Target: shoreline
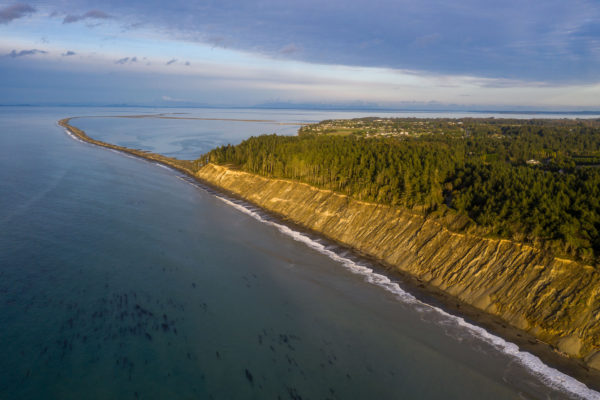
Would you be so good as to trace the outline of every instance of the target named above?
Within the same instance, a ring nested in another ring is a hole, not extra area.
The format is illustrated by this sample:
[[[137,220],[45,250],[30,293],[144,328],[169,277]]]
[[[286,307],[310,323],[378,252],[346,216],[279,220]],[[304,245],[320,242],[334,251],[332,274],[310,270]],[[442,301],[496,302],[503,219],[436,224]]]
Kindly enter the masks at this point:
[[[72,117],[68,119],[95,118],[110,118],[133,119],[161,119],[184,120],[213,121],[240,122],[263,123],[276,125],[303,126],[309,123],[279,122],[274,120],[252,119],[221,118],[196,117],[182,116],[174,116],[173,113],[162,113],[160,114],[151,114],[129,115],[101,115],[93,116],[95,115]]]
[[[469,304],[452,296],[406,272],[400,271],[392,266],[372,256],[366,255],[348,245],[339,242],[318,231],[301,226],[282,215],[264,208],[228,190],[213,184],[202,179],[194,173],[192,161],[180,160],[141,150],[133,149],[107,143],[90,138],[84,131],[69,124],[72,119],[77,117],[60,119],[58,125],[66,129],[69,134],[82,141],[128,154],[138,158],[155,162],[166,166],[184,174],[217,194],[223,194],[227,197],[240,200],[257,207],[266,215],[274,217],[277,222],[294,230],[322,238],[348,250],[360,260],[365,260],[369,266],[373,266],[377,273],[381,273],[390,278],[401,281],[418,300],[432,307],[439,307],[444,311],[458,318],[465,318],[467,322],[483,329],[518,346],[520,350],[525,351],[539,357],[544,364],[558,370],[583,383],[593,390],[600,391],[600,371],[588,368],[582,361],[559,354],[552,346],[517,328],[511,326],[499,317],[480,310]]]

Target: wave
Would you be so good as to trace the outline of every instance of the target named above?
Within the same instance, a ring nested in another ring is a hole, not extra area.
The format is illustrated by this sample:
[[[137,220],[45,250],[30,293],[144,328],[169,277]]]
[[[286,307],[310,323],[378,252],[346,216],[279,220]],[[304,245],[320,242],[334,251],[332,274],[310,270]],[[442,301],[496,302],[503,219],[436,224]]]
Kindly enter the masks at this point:
[[[68,129],[64,128],[65,133],[66,133],[73,139],[82,143],[87,143],[69,131]]]
[[[165,169],[175,172],[179,172],[178,171],[171,167],[161,163],[155,162],[154,164]]]
[[[132,159],[140,160],[142,158],[127,153],[127,152],[107,147],[105,147],[106,149],[110,151],[121,155]],[[75,135],[71,132],[68,129],[64,128],[65,133],[73,139],[81,143],[97,146],[96,144],[88,142],[82,139]],[[169,167],[162,164],[156,163],[155,164],[172,170],[173,169]],[[104,146],[99,146],[102,147]]]
[[[251,205],[233,201],[224,197],[220,194],[186,176],[179,175],[178,178],[196,187],[207,191],[225,203],[261,222],[274,227],[281,232],[336,261],[353,273],[363,276],[366,282],[376,285],[395,295],[399,301],[416,307],[422,312],[433,312],[444,319],[443,323],[452,323],[463,328],[475,337],[491,345],[497,350],[513,358],[548,386],[555,389],[583,399],[600,400],[600,393],[588,387],[574,378],[563,373],[543,363],[537,356],[519,349],[517,345],[491,333],[484,329],[468,322],[463,318],[449,313],[440,308],[421,301],[411,294],[402,289],[398,283],[366,266],[360,264],[328,248],[319,241],[259,214],[260,209]],[[171,170],[176,173],[180,172],[160,163],[152,162],[155,164]],[[86,143],[71,133],[65,130],[71,137],[81,142]],[[138,158],[116,150],[109,149],[131,158]]]
[[[139,161],[141,158],[130,154],[124,151],[122,151],[106,147],[109,151],[119,154],[128,158],[134,159]]]
[[[545,364],[536,356],[528,352],[521,351],[517,345],[491,333],[481,327],[471,324],[461,317],[451,314],[440,308],[423,302],[401,288],[398,283],[366,266],[360,264],[329,249],[321,243],[300,232],[294,230],[287,226],[268,219],[244,205],[215,194],[218,199],[261,222],[274,227],[283,233],[338,262],[353,273],[363,276],[366,282],[376,285],[395,295],[397,299],[406,304],[417,306],[423,312],[434,312],[448,323],[453,323],[461,327],[477,338],[491,345],[497,350],[512,357],[529,370],[538,378],[551,388],[585,399],[600,400],[600,393],[589,388],[581,382]]]

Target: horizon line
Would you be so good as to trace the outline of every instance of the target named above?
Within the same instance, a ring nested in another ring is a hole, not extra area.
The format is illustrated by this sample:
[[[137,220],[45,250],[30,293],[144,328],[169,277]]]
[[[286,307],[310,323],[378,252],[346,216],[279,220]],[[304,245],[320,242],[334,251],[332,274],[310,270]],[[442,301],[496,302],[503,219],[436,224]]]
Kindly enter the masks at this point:
[[[0,104],[0,107],[92,107],[103,108],[107,107],[116,108],[174,108],[223,109],[267,109],[276,110],[280,109],[297,110],[328,111],[371,111],[394,112],[457,112],[480,113],[515,114],[561,114],[600,115],[600,109],[596,110],[538,109],[532,108],[518,109],[526,106],[515,106],[515,109],[508,108],[496,109],[492,108],[480,109],[475,109],[468,107],[455,106],[439,107],[393,107],[360,105],[308,104],[263,104],[246,106],[242,105],[188,105],[184,104],[174,105],[164,105],[158,104],[152,105],[144,104],[128,104],[124,103],[116,104],[87,104],[83,103],[75,104],[51,104],[17,103],[15,104]]]

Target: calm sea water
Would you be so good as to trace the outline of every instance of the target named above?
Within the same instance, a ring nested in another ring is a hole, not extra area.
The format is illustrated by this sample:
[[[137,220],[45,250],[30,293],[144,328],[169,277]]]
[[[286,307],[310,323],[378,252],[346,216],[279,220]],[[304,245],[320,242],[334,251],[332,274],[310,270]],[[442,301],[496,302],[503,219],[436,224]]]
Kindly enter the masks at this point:
[[[338,111],[284,110],[226,109],[206,109],[181,108],[177,109],[138,109],[76,110],[79,117],[88,115],[96,117],[73,120],[75,125],[85,130],[90,136],[110,143],[157,152],[182,159],[193,159],[217,146],[229,143],[236,144],[251,136],[275,133],[285,135],[295,135],[302,124],[318,122],[327,119],[344,119],[373,116],[390,117],[452,118],[467,117],[526,118],[581,118],[581,115],[550,114],[509,114],[462,112],[384,112]],[[122,116],[124,115],[152,116],[159,115],[175,119],[147,118],[106,118],[105,116]],[[600,117],[600,115],[586,115],[585,118]],[[198,120],[202,118],[219,120]]]
[[[167,168],[73,140],[55,123],[60,118],[76,115],[127,115],[150,110],[2,107],[0,115],[0,399],[211,399],[458,399],[573,398],[598,395],[503,342],[459,320],[413,299],[399,286],[357,265],[358,261],[333,246],[292,231],[252,211],[242,203],[235,204],[195,186]],[[144,147],[182,157],[264,131],[294,134],[289,125],[235,122],[88,118],[76,122],[92,136],[135,147]],[[339,113],[233,110],[183,110],[197,116],[302,122],[339,117]]]

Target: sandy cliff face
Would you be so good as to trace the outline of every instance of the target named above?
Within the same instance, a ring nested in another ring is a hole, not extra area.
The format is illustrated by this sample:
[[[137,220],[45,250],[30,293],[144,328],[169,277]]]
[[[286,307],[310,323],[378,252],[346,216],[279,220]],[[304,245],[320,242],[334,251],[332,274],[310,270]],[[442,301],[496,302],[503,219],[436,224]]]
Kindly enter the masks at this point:
[[[482,310],[500,317],[512,325],[528,332],[573,357],[582,358],[589,366],[600,370],[600,274],[595,268],[570,261],[550,257],[531,247],[505,240],[488,239],[451,232],[432,219],[426,219],[402,209],[358,201],[340,194],[292,181],[269,179],[209,163],[196,174],[200,179],[234,193],[263,208],[284,216],[297,223],[385,262]]]

